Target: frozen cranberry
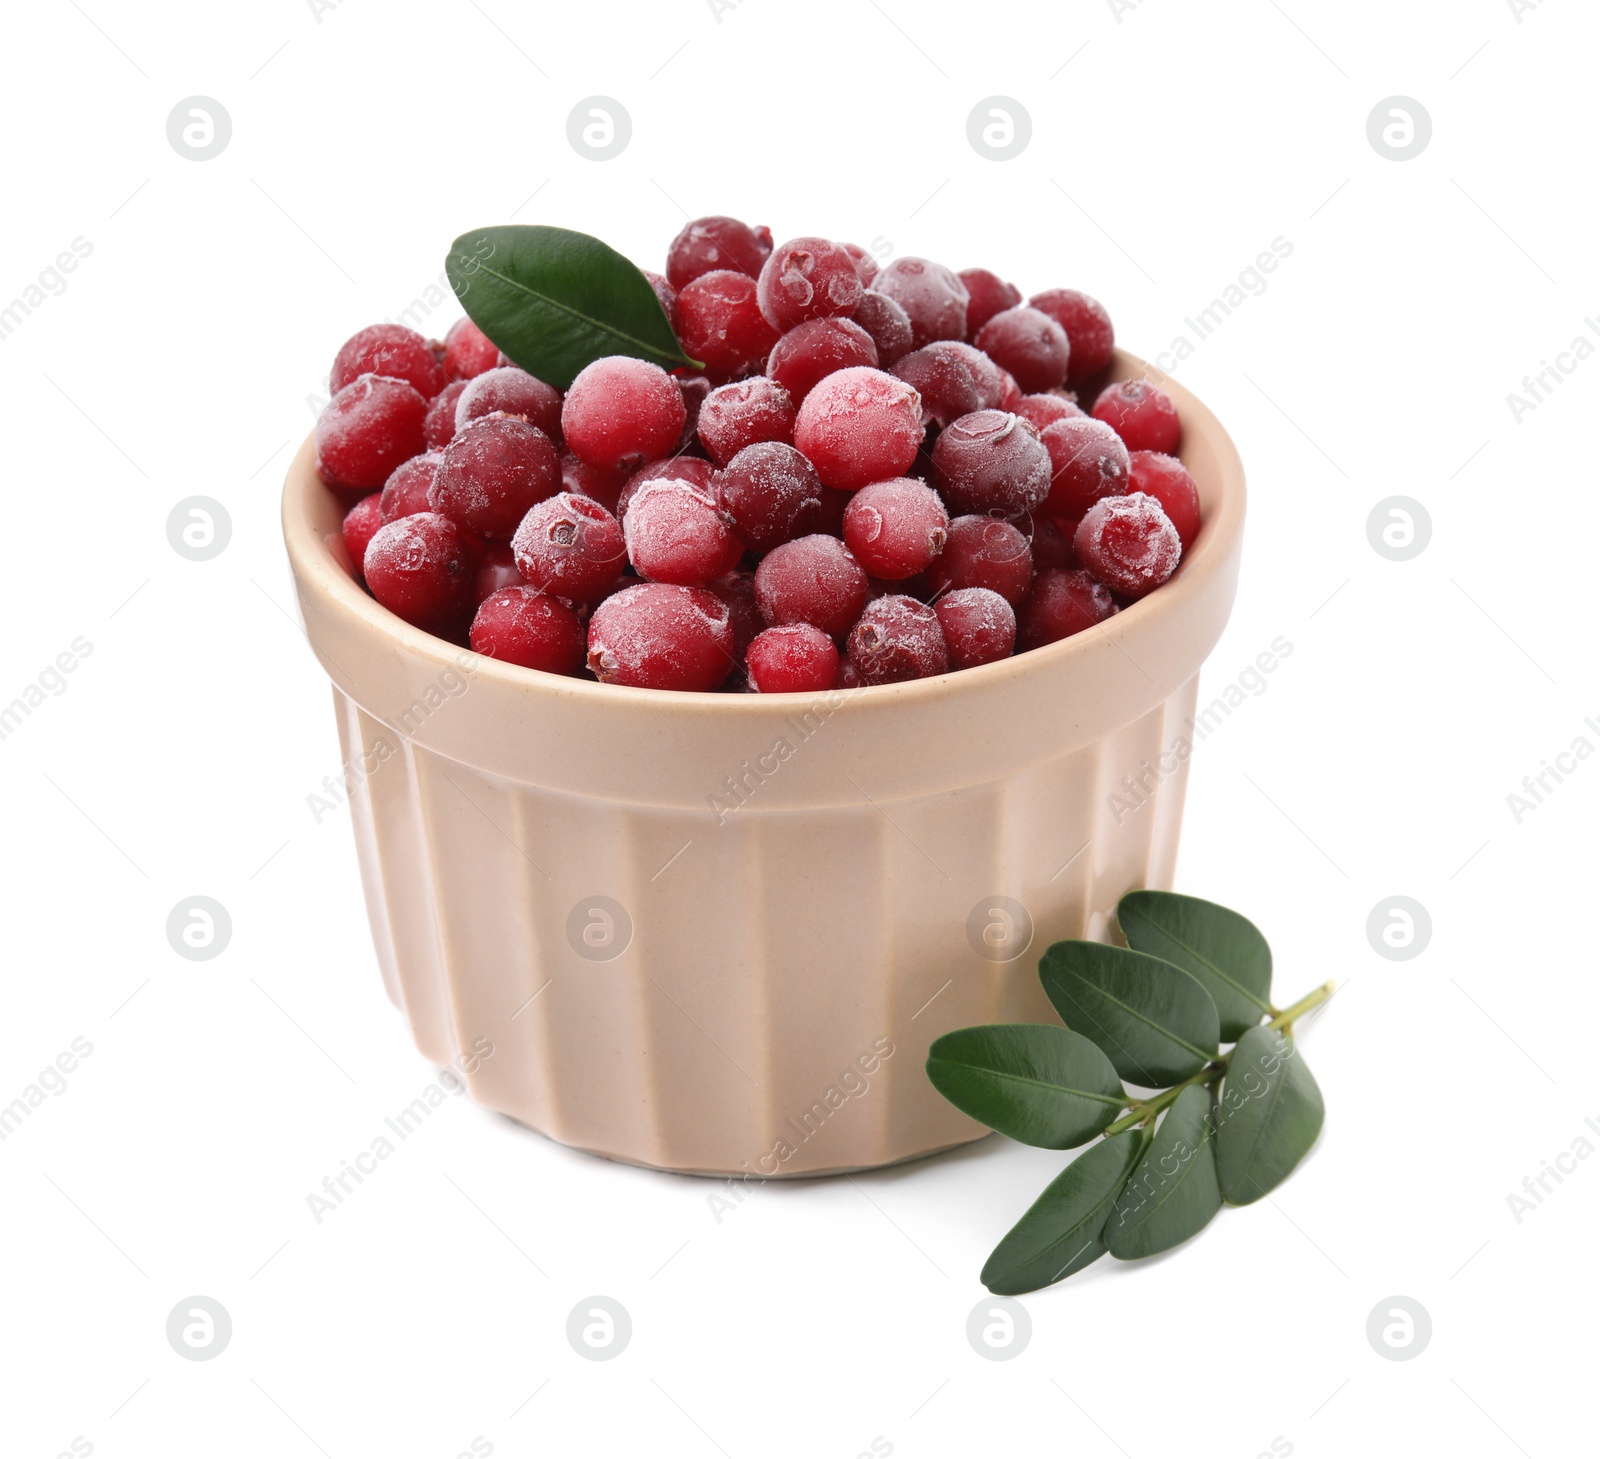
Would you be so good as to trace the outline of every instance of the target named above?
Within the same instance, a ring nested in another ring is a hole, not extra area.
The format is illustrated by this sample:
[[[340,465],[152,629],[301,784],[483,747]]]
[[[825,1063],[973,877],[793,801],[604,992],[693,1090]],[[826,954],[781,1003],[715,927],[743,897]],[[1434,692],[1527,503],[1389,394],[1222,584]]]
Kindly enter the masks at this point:
[[[991,271],[981,268],[970,268],[959,271],[958,276],[967,289],[969,295],[964,338],[975,342],[977,334],[992,317],[1022,303],[1022,294],[1014,284],[1004,281]]]
[[[429,451],[401,464],[391,473],[380,494],[381,521],[388,522],[400,517],[433,510],[428,496],[443,454],[437,451]]]
[[[366,373],[337,391],[320,415],[315,428],[318,471],[328,485],[364,493],[381,488],[394,468],[424,450],[423,426],[428,402],[411,384],[397,378]]]
[[[444,367],[451,380],[467,380],[496,367],[500,359],[500,353],[497,347],[470,318],[464,317],[454,323],[446,334]]]
[[[772,237],[769,229],[762,227],[753,228],[728,216],[709,216],[691,221],[676,235],[669,247],[666,264],[666,277],[672,288],[681,292],[689,282],[715,270],[731,270],[756,278],[772,248]]]
[[[341,531],[344,544],[358,577],[361,575],[366,548],[371,538],[383,523],[378,492],[364,497],[346,513],[342,523]]]
[[[617,495],[614,513],[620,521],[624,518],[631,500],[646,483],[661,481],[677,481],[682,482],[705,494],[710,495],[715,472],[710,462],[696,457],[675,456],[664,460],[653,462],[629,476]]]
[[[1074,549],[1080,562],[1100,583],[1127,598],[1141,598],[1168,580],[1178,565],[1183,551],[1179,534],[1154,495],[1139,493],[1105,499],[1091,507],[1080,523],[1074,538]]]
[[[901,257],[882,267],[874,280],[874,288],[899,303],[906,312],[912,325],[914,346],[919,348],[935,340],[960,340],[966,338],[969,292],[959,276],[942,265],[918,257]]]
[[[921,396],[923,421],[944,426],[962,415],[999,406],[1003,391],[999,368],[977,349],[960,341],[950,340],[935,342],[901,358],[892,368],[892,374],[914,386]]]
[[[479,605],[492,594],[506,588],[520,586],[525,582],[516,566],[513,551],[509,543],[487,544],[478,552],[472,591],[472,601]]]
[[[509,586],[487,596],[479,606],[469,632],[469,644],[475,652],[524,667],[562,675],[574,674],[584,660],[585,632],[577,614],[569,605],[531,586]]]
[[[795,445],[813,462],[824,485],[850,491],[871,482],[901,476],[914,459],[923,434],[921,402],[916,390],[899,378],[869,367],[852,367],[835,372],[817,385],[800,405],[794,435]]]
[[[1044,513],[1036,513],[1032,520],[1031,555],[1035,572],[1051,568],[1071,569],[1079,566],[1072,545],[1072,532],[1065,530]],[[1070,524],[1072,531],[1076,529],[1076,522]]]
[[[840,659],[836,644],[827,634],[808,624],[794,624],[766,629],[748,647],[745,660],[752,689],[762,693],[818,693],[832,689],[837,681]]]
[[[851,319],[871,336],[878,355],[878,364],[886,370],[913,349],[913,335],[909,317],[901,306],[886,295],[866,289]]]
[[[780,334],[763,316],[756,302],[756,282],[747,275],[727,269],[702,274],[680,290],[678,301],[680,342],[687,354],[724,378],[758,370]]]
[[[925,581],[930,597],[936,600],[948,592],[979,588],[991,590],[1015,606],[1027,593],[1034,571],[1028,539],[1015,524],[985,515],[969,515],[956,518],[949,526],[944,550],[928,571]]]
[[[795,537],[815,532],[820,524],[822,486],[814,466],[801,452],[783,442],[758,442],[743,449],[713,478],[716,498],[732,520],[740,539],[756,552],[766,552]]]
[[[624,474],[601,471],[584,463],[569,450],[561,456],[562,490],[589,497],[619,516],[618,497],[629,478]]]
[[[1018,610],[1020,650],[1029,650],[1041,647],[1082,631],[1112,616],[1117,610],[1110,593],[1087,572],[1080,570],[1046,569],[1037,576],[1029,594]]]
[[[1130,453],[1129,494],[1141,492],[1155,497],[1178,532],[1183,549],[1187,551],[1198,535],[1201,524],[1201,511],[1198,490],[1193,478],[1176,457],[1151,451],[1137,450]]]
[[[617,578],[627,562],[623,528],[602,505],[584,496],[563,492],[533,506],[519,524],[511,543],[517,569],[528,584],[579,603],[596,601]]]
[[[443,369],[435,358],[429,342],[418,332],[397,324],[376,324],[363,329],[346,341],[336,355],[330,376],[330,390],[336,394],[363,374],[369,373],[404,380],[429,399],[438,394],[446,382]]]
[[[706,588],[728,605],[733,633],[735,658],[741,662],[749,645],[767,626],[756,598],[753,573],[736,569],[719,577],[706,584]]]
[[[706,589],[663,583],[650,583],[627,588],[603,600],[589,621],[587,665],[602,683],[682,691],[707,691],[717,689],[734,665],[732,628],[728,606]]]
[[[560,490],[560,455],[545,433],[517,416],[494,415],[466,423],[441,454],[428,496],[431,507],[478,536],[493,541],[509,540],[529,508]]]
[[[1046,427],[1039,437],[1050,455],[1052,482],[1045,508],[1048,514],[1062,522],[1079,520],[1096,501],[1126,491],[1129,460],[1126,446],[1111,428],[1091,417],[1066,417]]]
[[[1114,332],[1109,314],[1098,301],[1076,290],[1058,288],[1045,291],[1029,299],[1029,305],[1053,318],[1065,332],[1069,341],[1068,382],[1074,384],[1090,379],[1105,369],[1111,362],[1114,346]]]
[[[1038,507],[1050,492],[1051,466],[1049,454],[1033,427],[1019,416],[997,410],[983,410],[957,418],[939,435],[932,452],[936,483],[950,509],[961,514],[991,514],[1015,518]]]
[[[587,464],[608,472],[631,470],[674,451],[687,418],[682,394],[675,380],[657,365],[633,357],[617,355],[597,359],[582,370],[570,385],[561,408],[561,429],[568,446]]]
[[[868,599],[868,576],[840,539],[819,534],[799,538],[776,547],[763,558],[755,570],[756,597],[766,621],[773,626],[807,622],[837,639],[844,635],[860,614]]]
[[[800,402],[819,381],[836,370],[856,366],[878,367],[879,359],[872,337],[858,324],[846,318],[826,318],[805,322],[789,330],[777,342],[767,360],[766,374],[779,382],[796,402]]]
[[[639,573],[653,581],[698,587],[734,568],[744,551],[730,519],[711,495],[677,479],[646,482],[631,498],[622,522],[628,557]]]
[[[755,376],[718,387],[708,395],[700,410],[697,427],[700,440],[712,461],[724,466],[745,447],[760,442],[791,442],[796,414],[794,400],[783,386],[766,376]]]
[[[788,330],[805,321],[852,314],[862,296],[863,284],[851,255],[832,241],[817,237],[800,237],[778,246],[765,261],[757,282],[757,299],[763,317],[778,330]]]
[[[1042,433],[1045,428],[1056,421],[1071,416],[1081,416],[1085,413],[1075,403],[1064,395],[1049,393],[1024,395],[1015,408],[1015,413],[1023,416]]]
[[[937,493],[919,481],[902,478],[865,485],[852,497],[843,517],[844,540],[853,555],[869,574],[889,582],[898,582],[922,572],[944,550],[949,524],[948,514]]]
[[[1060,387],[1066,379],[1069,355],[1068,337],[1060,324],[1041,311],[1025,305],[997,313],[979,331],[974,343],[999,366],[1011,374],[1022,391],[1036,393]]]
[[[456,428],[456,408],[460,397],[467,387],[467,381],[457,380],[450,383],[430,402],[424,421],[424,437],[427,447],[431,450],[441,449],[454,435]]]
[[[1005,598],[987,588],[976,587],[956,590],[941,597],[934,606],[944,636],[951,667],[959,669],[974,667],[1008,657],[1013,651],[1017,630],[1017,620],[1012,606]]]
[[[892,594],[870,601],[849,633],[846,646],[849,661],[866,684],[885,684],[927,677],[945,672],[949,666],[944,634],[935,610],[908,595]]]
[[[456,429],[460,429],[470,421],[498,412],[521,417],[539,429],[553,442],[560,443],[561,437],[562,396],[559,391],[520,368],[512,366],[492,369],[471,379],[457,402]]]
[[[651,286],[675,333],[678,327],[677,298],[676,289],[664,276],[649,270],[641,270]]]
[[[1092,415],[1113,428],[1131,451],[1148,451],[1171,455],[1176,452],[1181,440],[1182,430],[1174,402],[1165,391],[1145,381],[1133,379],[1115,382],[1104,389],[1095,402]]]
[[[381,526],[369,541],[363,560],[365,581],[379,603],[412,625],[430,630],[445,627],[469,606],[474,567],[473,548],[466,534],[450,519],[436,513],[421,513],[399,518]]]
[[[1010,372],[1004,369],[999,369],[1001,392],[997,408],[1016,414],[1016,409],[1023,397],[1023,392]]]

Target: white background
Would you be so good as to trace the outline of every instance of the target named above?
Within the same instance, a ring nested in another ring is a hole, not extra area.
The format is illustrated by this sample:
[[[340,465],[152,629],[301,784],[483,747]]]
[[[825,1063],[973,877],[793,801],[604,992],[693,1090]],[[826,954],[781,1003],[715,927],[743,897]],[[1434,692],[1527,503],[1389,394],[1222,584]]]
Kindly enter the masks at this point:
[[[1588,1447],[1600,1160],[1584,1161],[1518,1222],[1506,1198],[1600,1118],[1592,1059],[1595,759],[1517,824],[1506,798],[1600,714],[1594,647],[1594,360],[1518,424],[1506,400],[1595,314],[1593,69],[1600,19],[1578,0],[1315,4],[1313,0],[1039,4],[746,0],[717,19],[706,0],[531,7],[491,1],[206,4],[67,1],[8,10],[1,109],[8,181],[0,302],[22,292],[77,237],[93,251],[0,345],[7,451],[0,702],[20,693],[79,635],[93,652],[0,746],[5,801],[6,1007],[0,1026],[0,1104],[81,1036],[94,1052],[0,1147],[5,1239],[0,1447],[7,1456],[208,1454],[446,1459],[463,1452],[759,1457],[1064,1452],[1083,1456],[1252,1455],[1567,1454]],[[1253,914],[1275,944],[1281,1002],[1331,976],[1342,990],[1301,1038],[1330,1110],[1318,1149],[1285,1187],[1163,1259],[1093,1269],[1027,1300],[1033,1342],[1014,1362],[984,1362],[964,1336],[983,1257],[1062,1159],[997,1140],[881,1175],[766,1187],[718,1223],[705,1184],[570,1153],[459,1099],[319,1226],[305,1198],[434,1078],[380,990],[344,811],[315,823],[306,799],[340,764],[326,684],[298,630],[276,519],[278,486],[341,340],[422,294],[458,231],[510,219],[583,228],[655,268],[686,215],[717,212],[997,271],[1025,287],[1081,286],[1109,303],[1125,346],[1152,357],[1278,236],[1293,254],[1178,370],[1236,436],[1254,491],[1241,598],[1203,682],[1217,691],[1281,634],[1294,653],[1196,754],[1178,885]],[[569,1309],[598,1292],[628,1307],[635,1335],[616,1362],[583,1362],[563,1335]],[[199,893],[227,906],[233,940],[214,962],[181,961],[163,933],[170,908]],[[164,1338],[168,1311],[194,1293],[227,1307],[234,1336],[214,1362],[184,1362]],[[214,561],[187,562],[167,544],[168,511],[196,493],[225,503],[234,538]],[[586,161],[566,141],[568,111],[596,92],[623,102],[634,134],[615,161]],[[973,104],[1001,93],[1028,109],[1033,141],[1014,162],[983,160],[965,137]],[[1373,906],[1400,893],[1429,909],[1432,943],[1411,962],[1379,958],[1364,931]],[[1395,1293],[1427,1308],[1433,1340],[1413,1362],[1387,1362],[1366,1340],[1368,1312]],[[1395,564],[1368,545],[1369,511],[1396,493],[1424,503],[1434,527],[1426,552]],[[1426,106],[1434,137],[1415,161],[1386,160],[1367,141],[1368,112],[1396,93]],[[213,161],[178,156],[164,130],[174,104],[198,93],[223,103],[234,134]]]

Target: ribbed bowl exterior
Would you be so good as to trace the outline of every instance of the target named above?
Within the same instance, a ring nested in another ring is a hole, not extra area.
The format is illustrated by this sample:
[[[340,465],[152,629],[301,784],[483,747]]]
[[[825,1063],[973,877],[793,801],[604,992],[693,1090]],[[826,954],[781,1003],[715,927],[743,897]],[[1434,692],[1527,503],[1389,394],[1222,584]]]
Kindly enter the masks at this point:
[[[824,696],[679,695],[623,690],[511,669],[415,631],[379,607],[351,581],[336,533],[341,509],[317,479],[309,441],[290,470],[284,524],[308,635],[331,678],[370,923],[385,984],[429,1060],[461,1067],[474,1098],[561,1142],[613,1158],[676,1171],[768,1178],[852,1170],[905,1160],[977,1138],[984,1131],[935,1094],[922,1071],[928,1043],[951,1028],[1001,1021],[1055,1021],[1035,971],[1042,949],[1062,937],[1106,937],[1116,900],[1133,886],[1170,886],[1178,843],[1198,671],[1232,608],[1243,516],[1243,475],[1228,437],[1192,396],[1167,381],[1185,423],[1185,460],[1201,487],[1208,525],[1177,577],[1157,594],[1087,633],[1006,662],[935,679]],[[1150,373],[1124,355],[1116,374]]]

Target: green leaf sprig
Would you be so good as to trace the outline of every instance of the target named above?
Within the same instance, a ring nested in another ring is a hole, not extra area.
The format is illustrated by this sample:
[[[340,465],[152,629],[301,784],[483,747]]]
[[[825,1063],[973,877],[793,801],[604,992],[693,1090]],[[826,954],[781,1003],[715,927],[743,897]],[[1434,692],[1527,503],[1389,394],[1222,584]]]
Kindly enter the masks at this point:
[[[1069,940],[1049,947],[1039,965],[1044,990],[1066,1025],[993,1025],[956,1030],[933,1041],[926,1066],[931,1083],[958,1109],[1014,1140],[1048,1149],[1069,1149],[1103,1136],[1056,1177],[989,1256],[980,1278],[993,1293],[1011,1295],[1035,1290],[1074,1274],[1107,1252],[1124,1261],[1154,1255],[1191,1238],[1226,1204],[1250,1205],[1286,1179],[1317,1138],[1325,1116],[1321,1092],[1291,1037],[1294,1022],[1333,995],[1331,980],[1282,1011],[1270,1003],[1271,952],[1261,932],[1242,915],[1198,898],[1141,889],[1123,897],[1116,915],[1128,947]],[[1155,1092],[1138,1098],[1124,1089],[1124,1080]]]

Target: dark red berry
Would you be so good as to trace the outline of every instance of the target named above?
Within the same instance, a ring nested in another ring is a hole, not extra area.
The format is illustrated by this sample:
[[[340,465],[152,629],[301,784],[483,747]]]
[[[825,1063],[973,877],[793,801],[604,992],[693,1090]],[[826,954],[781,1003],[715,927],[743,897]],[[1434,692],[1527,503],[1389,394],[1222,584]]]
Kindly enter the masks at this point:
[[[822,486],[814,466],[801,452],[784,442],[758,442],[742,449],[714,478],[714,493],[743,542],[757,552],[766,552],[797,536],[816,532],[820,526]]]
[[[530,508],[561,489],[560,453],[541,430],[516,416],[494,415],[466,423],[441,454],[429,493],[430,506],[477,536],[493,541],[508,541]]]
[[[676,236],[669,247],[665,270],[667,279],[672,288],[681,292],[690,281],[716,270],[731,270],[756,278],[772,248],[772,237],[769,229],[762,227],[753,228],[734,218],[715,215],[690,221]]]
[[[933,600],[951,591],[981,588],[992,590],[1014,606],[1025,597],[1033,576],[1034,566],[1028,538],[1013,523],[983,514],[958,517],[949,526],[944,550],[928,571],[924,581]]]
[[[1201,524],[1201,510],[1198,490],[1193,478],[1177,458],[1151,451],[1138,450],[1131,452],[1128,493],[1142,492],[1155,497],[1178,532],[1183,549],[1187,551],[1198,535]]]
[[[651,582],[628,588],[606,598],[596,609],[589,622],[587,664],[602,683],[657,689],[705,691],[717,689],[734,666],[732,629],[728,606],[706,589]]]
[[[794,624],[766,629],[753,640],[746,651],[745,660],[752,689],[762,693],[818,693],[832,689],[837,682],[840,660],[836,644],[827,634],[808,624]]]
[[[363,493],[381,488],[394,468],[424,450],[423,424],[427,413],[427,401],[411,384],[396,378],[365,373],[338,391],[320,414],[315,429],[318,469],[323,481],[333,486]]]
[[[869,288],[878,271],[879,266],[874,256],[860,245],[849,242],[840,242],[837,246],[841,248],[849,255],[864,288]]]
[[[923,421],[943,426],[961,416],[981,410],[998,408],[1003,394],[1001,371],[990,359],[974,347],[953,339],[935,342],[901,358],[892,368],[892,374],[915,387],[921,396]]]
[[[429,451],[401,464],[391,473],[380,494],[381,521],[388,522],[400,517],[433,510],[429,495],[442,455],[439,451]]]
[[[1016,518],[1043,504],[1051,488],[1051,464],[1049,454],[1035,429],[1019,416],[997,410],[983,410],[957,418],[939,435],[932,452],[936,484],[951,510],[959,514],[988,514]]]
[[[523,667],[560,675],[573,675],[584,661],[585,631],[576,612],[565,602],[530,586],[510,586],[489,595],[479,606],[469,631],[469,645],[475,652]]]
[[[851,318],[872,337],[877,353],[879,366],[887,370],[913,348],[913,335],[909,317],[901,306],[886,295],[866,289]]]
[[[855,493],[846,509],[843,524],[845,545],[868,573],[887,582],[900,582],[923,571],[944,549],[950,522],[945,506],[935,491],[921,482],[905,477],[866,485]]]
[[[977,587],[956,590],[943,596],[933,605],[942,630],[951,667],[958,669],[974,667],[1008,657],[1013,652],[1017,631],[1017,620],[1012,605],[1004,598],[987,588]]]
[[[528,584],[579,603],[597,601],[618,577],[627,563],[623,529],[614,516],[598,503],[585,496],[562,492],[530,508],[518,527],[511,543],[517,569]]]
[[[679,441],[687,416],[678,382],[657,365],[631,356],[606,356],[586,366],[573,381],[566,394],[561,410],[561,428],[567,444],[586,464],[608,472],[633,471],[645,463],[670,454]]]
[[[1100,303],[1087,295],[1072,289],[1051,289],[1029,298],[1028,305],[1051,316],[1065,331],[1069,341],[1068,382],[1074,384],[1093,378],[1110,365],[1114,348],[1114,330],[1108,313]]]
[[[632,496],[622,521],[628,557],[639,574],[654,581],[699,587],[731,570],[743,555],[744,546],[734,531],[731,519],[711,495],[680,480],[663,480],[646,482]]]
[[[618,497],[629,478],[626,474],[601,471],[584,463],[569,450],[563,453],[561,461],[562,490],[590,497],[618,516]]]
[[[847,637],[848,660],[866,684],[885,684],[923,678],[945,672],[949,666],[943,630],[934,608],[904,594],[890,594],[868,603]]]
[[[344,344],[337,353],[330,376],[330,391],[336,394],[363,374],[369,373],[404,380],[429,399],[438,394],[446,382],[444,371],[436,359],[428,340],[415,331],[399,324],[376,324],[361,330]]]
[[[901,476],[914,460],[923,435],[921,402],[917,390],[894,376],[868,367],[854,367],[834,372],[817,385],[800,405],[794,435],[795,445],[813,462],[824,485],[850,491],[871,482]]]
[[[1062,394],[1043,393],[1024,395],[1015,408],[1015,413],[1023,416],[1042,433],[1046,427],[1058,420],[1085,414],[1077,404]]]
[[[675,453],[700,454],[701,447],[698,437],[698,416],[713,387],[710,380],[706,376],[698,374],[686,374],[676,370],[673,374],[677,381],[685,408],[685,422]]]
[[[1106,387],[1097,399],[1092,412],[1095,417],[1113,428],[1131,451],[1149,451],[1170,455],[1175,454],[1181,441],[1182,430],[1176,408],[1170,396],[1159,387],[1142,380],[1131,379],[1116,382]]]
[[[997,408],[1012,413],[1017,413],[1017,407],[1023,398],[1023,392],[1010,372],[1004,369],[999,369],[1001,392]]]
[[[851,255],[832,241],[814,236],[791,239],[775,249],[764,263],[756,285],[759,310],[770,325],[785,331],[806,321],[852,314],[860,299],[864,288]]]
[[[989,320],[1003,311],[1014,308],[1022,303],[1022,294],[1014,284],[1004,281],[991,271],[981,268],[971,268],[960,271],[958,276],[968,291],[966,339],[975,343],[979,332]]]
[[[468,383],[464,380],[456,380],[447,385],[429,404],[424,421],[424,437],[427,447],[431,450],[441,449],[454,435],[456,428],[456,411],[458,402]]]
[[[404,516],[381,526],[368,543],[363,562],[366,583],[378,602],[412,625],[429,630],[449,627],[469,605],[475,563],[472,546],[466,534],[450,519],[434,512]]]
[[[969,294],[966,286],[957,274],[942,265],[918,257],[900,257],[883,266],[874,280],[874,288],[900,304],[911,321],[914,347],[919,348],[935,340],[960,340],[966,337]]]
[[[1037,393],[1060,387],[1066,379],[1069,357],[1067,334],[1054,319],[1037,309],[1022,306],[997,313],[979,331],[974,343],[999,366],[1013,376],[1019,389],[1027,393]]]
[[[383,523],[379,494],[373,493],[364,497],[345,514],[341,529],[342,538],[357,577],[361,577],[366,548],[371,538]]]
[[[775,344],[766,362],[766,374],[784,387],[795,402],[802,402],[811,389],[827,375],[839,369],[855,366],[878,367],[879,358],[871,336],[858,324],[847,318],[825,318],[808,321],[788,330]]]
[[[679,339],[686,353],[723,378],[758,371],[780,334],[763,316],[757,304],[756,281],[740,271],[720,270],[701,275],[681,289],[678,297]]]
[[[556,444],[561,440],[562,395],[558,391],[517,366],[491,369],[471,379],[457,402],[456,429],[460,429],[470,421],[498,412],[521,417],[539,429]]]
[[[472,588],[472,600],[479,605],[492,594],[506,588],[524,585],[524,579],[517,569],[511,545],[502,543],[485,544],[478,553]]]
[[[776,626],[808,622],[836,639],[842,637],[857,619],[868,599],[867,574],[841,541],[834,537],[817,533],[780,545],[763,557],[754,574],[757,600],[769,625]]]
[[[796,413],[794,400],[783,386],[766,376],[756,376],[718,387],[709,394],[701,407],[697,424],[699,439],[713,462],[724,466],[746,447],[759,442],[792,442]]]
[[[1031,557],[1036,572],[1051,568],[1071,569],[1079,566],[1072,545],[1071,534],[1065,531],[1048,516],[1041,512],[1035,514],[1032,520]]]
[[[728,605],[733,633],[735,658],[742,663],[748,646],[767,626],[756,598],[753,572],[735,570],[709,582],[705,587]]]
[[[1141,598],[1168,580],[1177,568],[1183,551],[1179,534],[1155,497],[1144,493],[1107,498],[1092,506],[1079,524],[1073,541],[1078,560],[1100,583],[1127,598]]]
[[[1049,453],[1053,480],[1044,510],[1062,524],[1079,520],[1096,501],[1126,491],[1129,461],[1127,448],[1111,428],[1089,416],[1064,418],[1046,427],[1039,437]]]
[[[496,367],[500,357],[498,348],[471,319],[464,317],[451,326],[445,337],[445,352],[444,367],[451,380],[467,380]]]
[[[1117,609],[1110,593],[1086,571],[1051,568],[1039,573],[1028,596],[1018,610],[1019,649],[1024,651],[1039,648],[1087,629],[1113,615]]]

